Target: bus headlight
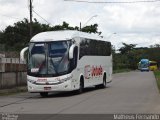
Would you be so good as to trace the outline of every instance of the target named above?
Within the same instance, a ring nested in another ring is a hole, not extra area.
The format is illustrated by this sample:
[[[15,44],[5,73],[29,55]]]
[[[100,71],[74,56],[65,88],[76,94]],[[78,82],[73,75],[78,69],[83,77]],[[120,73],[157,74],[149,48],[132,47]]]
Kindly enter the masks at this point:
[[[65,79],[67,78],[59,80],[59,83],[62,83],[69,80],[70,79]]]
[[[28,78],[28,82],[32,83],[33,84],[37,83],[36,82],[36,81],[29,79]]]
[[[57,80],[61,83],[65,82],[71,79],[71,76],[64,78],[59,80]]]

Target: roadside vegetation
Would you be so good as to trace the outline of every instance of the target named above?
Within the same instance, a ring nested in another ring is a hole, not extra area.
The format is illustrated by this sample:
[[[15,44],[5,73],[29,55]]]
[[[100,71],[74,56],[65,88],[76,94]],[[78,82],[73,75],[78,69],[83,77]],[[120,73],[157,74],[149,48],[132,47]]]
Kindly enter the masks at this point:
[[[159,58],[160,54],[159,49],[160,51],[160,45],[158,44],[153,45],[148,48],[137,48],[135,44],[130,44],[122,43],[123,46],[119,49],[119,53],[116,52],[114,47],[112,48],[113,62],[113,69],[114,73],[117,71],[121,71],[122,69],[122,72],[126,70],[128,71],[129,70],[136,70],[138,67],[138,62],[142,59],[148,59],[152,61],[153,59],[153,61],[157,61],[159,67],[160,65],[160,60]]]
[[[154,73],[156,80],[159,91],[160,93],[160,71],[158,70],[156,71],[154,71]]]
[[[130,69],[118,69],[116,70],[115,71],[114,69],[113,74],[117,73],[128,72],[133,71]]]

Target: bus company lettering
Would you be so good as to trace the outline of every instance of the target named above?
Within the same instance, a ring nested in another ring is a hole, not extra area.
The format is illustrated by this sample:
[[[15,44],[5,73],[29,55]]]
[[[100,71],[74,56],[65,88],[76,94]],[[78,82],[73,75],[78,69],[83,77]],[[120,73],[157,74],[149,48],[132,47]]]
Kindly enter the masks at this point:
[[[91,67],[90,65],[86,65],[85,68],[85,77],[86,79],[90,79],[92,77],[101,76],[103,73],[103,69],[100,64],[100,66],[93,66]]]
[[[46,82],[48,80],[45,78],[39,78],[38,77],[37,82]]]

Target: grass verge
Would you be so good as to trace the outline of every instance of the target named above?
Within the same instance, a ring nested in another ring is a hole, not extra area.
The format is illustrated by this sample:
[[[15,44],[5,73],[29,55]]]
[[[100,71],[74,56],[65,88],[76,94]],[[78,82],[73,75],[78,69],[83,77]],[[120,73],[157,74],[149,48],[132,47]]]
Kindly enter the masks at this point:
[[[27,92],[27,87],[25,86],[20,86],[22,87],[17,87],[9,89],[4,89],[0,90],[0,96],[3,96],[15,94],[23,92]]]
[[[154,71],[154,73],[156,80],[159,91],[160,93],[160,71],[158,70],[156,71]]]
[[[113,70],[113,74],[116,73],[129,72],[133,70],[129,69],[119,69],[117,70]]]

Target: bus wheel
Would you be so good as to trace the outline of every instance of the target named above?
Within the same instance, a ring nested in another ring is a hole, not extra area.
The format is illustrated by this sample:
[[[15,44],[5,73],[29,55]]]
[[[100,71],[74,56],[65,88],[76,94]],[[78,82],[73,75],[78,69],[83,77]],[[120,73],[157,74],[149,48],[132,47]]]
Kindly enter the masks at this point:
[[[83,77],[81,77],[80,82],[80,84],[79,88],[78,93],[79,94],[83,93],[84,87],[84,81]]]
[[[104,74],[103,79],[103,83],[99,85],[94,86],[97,88],[106,88],[107,83],[106,82],[106,74]]]
[[[48,92],[40,92],[40,95],[43,97],[47,97],[48,96]]]
[[[106,82],[106,74],[104,74],[103,79],[103,81],[102,88],[106,88],[107,83]]]

